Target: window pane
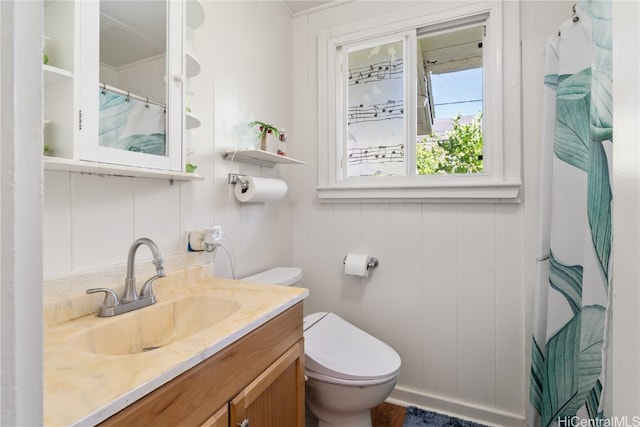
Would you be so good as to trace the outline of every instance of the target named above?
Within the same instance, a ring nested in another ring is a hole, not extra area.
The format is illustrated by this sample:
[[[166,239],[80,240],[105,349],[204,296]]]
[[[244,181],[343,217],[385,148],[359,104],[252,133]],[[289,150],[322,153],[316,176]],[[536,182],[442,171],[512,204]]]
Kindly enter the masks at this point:
[[[420,175],[463,173],[479,173],[483,171],[483,141],[481,123],[483,103],[483,71],[482,67],[483,25],[441,34],[423,37],[419,39],[418,63],[423,65],[419,70],[423,83],[419,89],[418,99],[424,101],[418,108],[417,170]]]
[[[347,137],[347,177],[370,176],[396,176],[405,174],[404,137],[404,83],[403,60],[403,41],[381,44],[364,49],[360,48],[348,49],[348,86]]]

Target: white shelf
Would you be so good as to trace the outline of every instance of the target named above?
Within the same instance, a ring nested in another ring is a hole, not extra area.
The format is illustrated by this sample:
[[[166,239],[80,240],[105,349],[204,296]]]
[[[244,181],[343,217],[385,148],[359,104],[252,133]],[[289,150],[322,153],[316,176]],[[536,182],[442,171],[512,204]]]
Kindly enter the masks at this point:
[[[43,64],[43,72],[44,86],[55,84],[67,80],[71,80],[74,78],[74,74],[72,72],[49,65]]]
[[[201,71],[201,66],[199,62],[195,56],[190,52],[186,52],[186,77],[191,78],[197,76]]]
[[[185,113],[186,119],[186,129],[191,129],[199,127],[201,124],[200,120],[192,113],[191,112],[187,112]]]
[[[205,13],[203,5],[201,0],[190,0],[186,2],[186,21],[188,26],[192,29],[196,29],[200,27],[203,23],[205,18]]]
[[[204,180],[203,176],[193,173],[135,167],[101,163],[45,156],[44,159],[44,169],[48,170],[72,172],[100,175],[164,179],[180,181],[189,181]]]
[[[237,151],[227,151],[223,153],[223,159],[230,161],[236,161],[250,164],[254,164],[262,166],[273,167],[277,164],[306,164],[306,162],[273,153],[260,150],[239,150]]]

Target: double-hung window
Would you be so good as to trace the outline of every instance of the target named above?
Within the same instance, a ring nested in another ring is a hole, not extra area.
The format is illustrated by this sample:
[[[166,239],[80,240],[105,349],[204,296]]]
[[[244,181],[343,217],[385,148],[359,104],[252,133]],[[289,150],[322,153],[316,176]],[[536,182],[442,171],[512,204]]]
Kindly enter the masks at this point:
[[[518,201],[520,191],[520,165],[519,86],[505,84],[505,77],[512,83],[519,81],[519,66],[511,59],[505,67],[504,53],[519,54],[517,25],[503,25],[502,2],[481,2],[435,12],[411,10],[404,19],[382,24],[380,19],[360,23],[360,29],[337,28],[320,35],[318,49],[319,149],[318,196],[325,201],[357,200],[378,201],[439,199],[444,200]],[[505,125],[507,119],[512,120],[509,127]]]

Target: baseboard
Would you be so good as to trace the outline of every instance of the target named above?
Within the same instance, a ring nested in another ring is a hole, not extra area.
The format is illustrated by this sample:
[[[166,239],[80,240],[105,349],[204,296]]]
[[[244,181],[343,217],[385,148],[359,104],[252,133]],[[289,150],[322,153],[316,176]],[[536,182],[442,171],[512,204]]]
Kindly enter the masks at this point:
[[[431,395],[422,391],[397,386],[386,401],[389,403],[402,406],[415,406],[424,409],[460,418],[491,426],[506,427],[521,427],[525,426],[525,420],[524,415],[501,411],[494,408],[490,408],[471,404],[467,402],[448,399],[441,396]]]

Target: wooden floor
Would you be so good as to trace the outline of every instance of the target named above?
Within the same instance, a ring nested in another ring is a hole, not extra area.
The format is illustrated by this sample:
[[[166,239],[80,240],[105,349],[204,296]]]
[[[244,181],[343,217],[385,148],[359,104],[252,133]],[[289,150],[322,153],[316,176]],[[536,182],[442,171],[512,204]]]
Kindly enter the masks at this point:
[[[405,418],[406,408],[384,402],[371,410],[372,421],[372,427],[402,427]]]

